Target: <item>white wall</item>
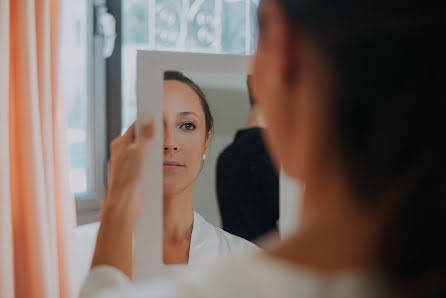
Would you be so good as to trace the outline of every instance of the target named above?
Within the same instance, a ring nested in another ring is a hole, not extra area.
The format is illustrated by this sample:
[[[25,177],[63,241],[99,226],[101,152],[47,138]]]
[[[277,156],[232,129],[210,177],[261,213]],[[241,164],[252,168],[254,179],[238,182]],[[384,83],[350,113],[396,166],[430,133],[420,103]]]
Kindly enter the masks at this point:
[[[216,164],[218,156],[225,147],[231,143],[237,130],[244,127],[248,119],[250,107],[247,91],[235,90],[227,90],[205,89],[204,91],[209,101],[214,118],[215,129],[213,138],[211,142],[210,152],[201,172],[195,183],[194,194],[194,210],[201,214],[207,221],[221,228],[221,222],[216,195]]]

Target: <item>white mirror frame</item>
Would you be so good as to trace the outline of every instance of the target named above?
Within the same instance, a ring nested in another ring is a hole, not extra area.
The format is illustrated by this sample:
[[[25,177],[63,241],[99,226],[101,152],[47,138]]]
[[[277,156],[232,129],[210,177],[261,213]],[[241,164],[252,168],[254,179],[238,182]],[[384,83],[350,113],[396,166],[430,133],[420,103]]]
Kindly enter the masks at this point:
[[[144,115],[150,115],[154,117],[155,125],[155,139],[150,147],[146,161],[146,171],[143,176],[145,181],[143,190],[144,196],[144,208],[142,214],[137,223],[136,232],[134,239],[135,264],[134,269],[134,281],[140,282],[156,276],[165,274],[184,266],[164,265],[163,260],[163,224],[162,173],[162,154],[163,132],[162,113],[163,77],[165,70],[177,70],[183,72],[195,72],[246,75],[250,73],[251,56],[239,55],[206,54],[198,53],[162,52],[156,51],[138,50],[137,55],[137,129],[138,132]],[[280,195],[281,212],[291,200],[285,200],[282,207],[282,196],[293,197],[297,195],[292,191],[286,191]],[[289,229],[289,223],[293,221],[281,216],[279,227]],[[293,182],[284,182],[288,184]]]

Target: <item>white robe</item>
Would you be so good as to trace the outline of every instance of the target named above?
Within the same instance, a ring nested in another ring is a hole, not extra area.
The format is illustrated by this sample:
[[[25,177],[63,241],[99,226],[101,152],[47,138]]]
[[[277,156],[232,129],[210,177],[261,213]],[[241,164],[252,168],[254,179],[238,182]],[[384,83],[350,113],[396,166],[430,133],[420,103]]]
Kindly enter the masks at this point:
[[[194,221],[193,225],[189,255],[189,264],[198,264],[206,262],[207,264],[208,259],[213,260],[216,258],[234,256],[242,256],[254,253],[261,250],[254,244],[240,237],[231,234],[216,227],[209,223],[202,217],[198,213],[194,212]]]
[[[232,297],[255,298],[320,298],[375,298],[387,296],[389,288],[383,279],[377,274],[358,272],[345,272],[336,274],[326,275],[310,268],[293,266],[278,260],[263,255],[229,258],[225,261],[220,259],[211,263],[195,265],[204,261],[200,254],[207,254],[211,256],[228,256],[232,254],[243,254],[258,251],[256,247],[246,241],[212,226],[195,213],[195,220],[191,242],[190,261],[192,265],[183,267],[177,272],[168,276],[164,276],[139,284],[134,284],[118,269],[108,266],[97,266],[89,273],[79,298],[227,298]]]
[[[98,266],[91,271],[79,298],[198,298],[227,298],[232,297],[255,298],[362,298],[369,298],[388,297],[389,287],[379,275],[356,272],[347,272],[328,275],[324,275],[308,268],[292,266],[277,260],[262,256],[251,258],[237,258],[204,266],[186,266],[183,272],[162,278],[150,280],[142,284],[133,284],[121,271],[109,266]]]
[[[216,227],[209,223],[201,216],[194,211],[194,218],[189,255],[189,264],[194,264],[207,263],[208,258],[211,261],[217,258],[233,256],[241,256],[261,251],[256,245],[244,239],[226,232],[221,229]],[[78,244],[78,264],[77,284],[83,283],[88,274],[94,251],[99,226],[99,222],[77,227],[77,237],[76,241]]]

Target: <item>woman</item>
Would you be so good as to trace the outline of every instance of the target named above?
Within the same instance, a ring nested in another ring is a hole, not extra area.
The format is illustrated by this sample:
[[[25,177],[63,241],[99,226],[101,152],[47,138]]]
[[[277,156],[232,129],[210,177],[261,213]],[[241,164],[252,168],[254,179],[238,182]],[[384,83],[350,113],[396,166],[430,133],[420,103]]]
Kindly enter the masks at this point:
[[[213,226],[193,210],[193,199],[194,183],[208,154],[210,138],[213,130],[213,118],[205,95],[199,86],[181,73],[176,71],[165,71],[164,78],[163,117],[164,123],[163,202],[163,260],[165,264],[196,264],[215,257],[238,256],[259,251],[259,248],[252,243]],[[119,139],[112,144],[112,150],[120,144]]]
[[[210,267],[204,275],[190,274],[187,281],[172,281],[172,297],[373,297],[446,297],[446,266],[444,216],[446,211],[445,142],[446,88],[446,43],[445,2],[436,0],[417,1],[381,0],[349,1],[297,0],[262,0],[259,9],[259,40],[254,66],[253,86],[269,129],[265,138],[274,158],[288,175],[305,183],[300,229],[276,248],[262,255]],[[92,270],[84,288],[83,297],[94,297],[101,292],[100,287],[131,288],[131,253],[117,255],[106,247],[115,240],[106,233],[121,222],[128,222],[128,227],[120,229],[121,235],[131,235],[133,219],[129,216],[119,217],[119,209],[111,208],[103,213],[108,219],[98,240],[96,266]],[[136,196],[123,197],[111,189],[112,202],[123,204],[131,215]],[[152,129],[147,125],[143,136],[134,140],[136,144],[150,142]],[[125,168],[128,163],[120,160],[120,153],[115,153],[115,162]],[[141,158],[146,147],[136,145]],[[132,186],[120,183],[123,189],[134,190]],[[128,176],[115,174],[117,182]],[[138,176],[132,180],[135,186],[139,183]],[[119,150],[127,150],[128,146],[121,145]]]
[[[206,97],[201,88],[180,72],[166,71],[164,77],[164,96],[163,100],[164,128],[164,162],[163,166],[164,224],[163,230],[164,240],[164,264],[180,264],[197,263],[201,260],[216,256],[228,256],[239,255],[259,250],[254,244],[213,226],[207,222],[197,213],[193,212],[193,198],[194,182],[200,171],[203,162],[208,155],[210,139],[213,127],[213,120]]]

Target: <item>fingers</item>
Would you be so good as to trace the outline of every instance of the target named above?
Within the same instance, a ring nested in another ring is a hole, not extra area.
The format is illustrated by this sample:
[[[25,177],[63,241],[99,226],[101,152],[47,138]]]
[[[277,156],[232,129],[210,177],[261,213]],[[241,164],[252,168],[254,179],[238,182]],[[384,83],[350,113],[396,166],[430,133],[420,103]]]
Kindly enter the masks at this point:
[[[113,157],[113,152],[118,151],[122,149],[127,150],[140,150],[139,147],[144,147],[152,141],[154,136],[154,121],[152,116],[146,116],[143,118],[141,132],[139,136],[135,138],[136,132],[136,125],[134,122],[123,135],[117,138],[112,141],[111,146],[112,155]]]
[[[129,143],[133,142],[133,141],[135,137],[135,126],[136,128],[135,121],[127,130],[121,138],[121,140],[125,143]]]
[[[135,123],[133,123],[127,130],[123,135],[116,138],[112,141],[110,146],[112,151],[115,151],[122,147],[122,145],[126,145],[125,146],[132,143],[134,139],[135,135]]]
[[[133,122],[133,123],[126,131],[123,135],[118,137],[113,140],[114,143],[122,143],[127,144],[131,143],[135,140],[136,132],[136,122]],[[151,138],[153,136],[153,132],[151,127],[153,123],[153,117],[149,116],[144,116],[142,123],[141,137],[142,136]]]

